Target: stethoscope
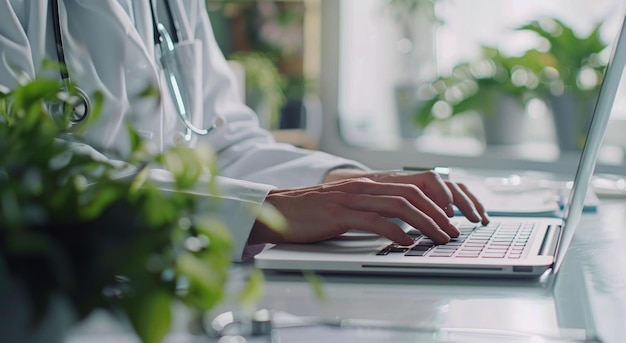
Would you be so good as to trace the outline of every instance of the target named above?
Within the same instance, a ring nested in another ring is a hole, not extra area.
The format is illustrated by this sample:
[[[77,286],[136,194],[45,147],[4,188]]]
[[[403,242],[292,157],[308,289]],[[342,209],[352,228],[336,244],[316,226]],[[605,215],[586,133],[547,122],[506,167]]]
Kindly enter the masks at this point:
[[[152,0],[148,0],[150,4],[155,43],[156,41],[160,47],[161,53],[160,61],[164,71],[169,90],[175,103],[176,111],[185,126],[185,140],[190,141],[193,133],[201,136],[206,135],[216,128],[223,126],[225,122],[225,118],[219,115],[215,117],[211,126],[205,129],[196,127],[189,119],[187,94],[178,79],[179,71],[182,67],[176,57],[176,44],[179,40],[178,33],[178,27],[174,18],[169,0],[164,0],[168,23],[172,29],[171,36],[164,24],[158,21],[157,10]],[[59,70],[62,83],[60,94],[60,101],[51,102],[48,107],[50,113],[56,120],[61,120],[69,114],[69,123],[70,127],[85,121],[90,116],[92,109],[91,103],[86,93],[72,82],[68,72],[60,24],[60,11],[57,0],[51,0],[53,29],[56,46],[57,59],[61,66]]]

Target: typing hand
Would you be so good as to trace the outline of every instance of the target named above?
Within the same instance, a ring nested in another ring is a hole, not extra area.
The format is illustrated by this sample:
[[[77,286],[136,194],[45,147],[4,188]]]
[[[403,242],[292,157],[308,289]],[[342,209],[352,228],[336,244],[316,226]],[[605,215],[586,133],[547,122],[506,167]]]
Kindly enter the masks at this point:
[[[459,230],[451,224],[449,217],[442,207],[431,199],[431,195],[438,199],[441,186],[425,188],[433,194],[428,195],[416,185],[406,182],[380,182],[365,178],[356,178],[307,187],[273,190],[267,197],[266,202],[272,205],[284,215],[287,221],[287,230],[279,232],[271,230],[259,222],[255,224],[249,238],[249,244],[290,242],[297,243],[314,242],[334,237],[354,229],[372,232],[403,245],[413,244],[413,239],[398,226],[386,218],[398,218],[416,228],[437,243],[444,243],[459,235]],[[442,203],[452,203],[438,200]]]
[[[378,182],[408,184],[414,185],[419,188],[451,218],[454,214],[454,209],[453,205],[457,207],[463,215],[473,222],[480,222],[484,225],[489,224],[489,218],[484,207],[465,185],[442,179],[438,174],[432,171],[418,172],[397,172],[393,171],[385,172],[377,172],[371,173],[353,169],[338,169],[330,172],[326,177],[326,181],[338,180],[359,177],[364,177]]]

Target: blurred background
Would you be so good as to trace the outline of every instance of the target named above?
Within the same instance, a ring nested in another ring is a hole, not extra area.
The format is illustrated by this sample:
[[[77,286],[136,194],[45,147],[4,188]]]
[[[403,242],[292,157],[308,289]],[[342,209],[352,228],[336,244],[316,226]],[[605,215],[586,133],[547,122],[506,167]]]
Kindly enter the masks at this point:
[[[319,149],[356,159],[376,168],[396,168],[406,165],[446,165],[472,168],[521,169],[569,173],[577,163],[588,123],[614,39],[621,26],[626,6],[622,0],[476,0],[470,1],[448,0],[220,0],[209,0],[207,4],[219,44],[239,74],[247,103],[256,110],[263,126],[273,131],[277,138],[308,148]],[[621,87],[601,154],[599,170],[624,174],[626,136],[626,91]]]

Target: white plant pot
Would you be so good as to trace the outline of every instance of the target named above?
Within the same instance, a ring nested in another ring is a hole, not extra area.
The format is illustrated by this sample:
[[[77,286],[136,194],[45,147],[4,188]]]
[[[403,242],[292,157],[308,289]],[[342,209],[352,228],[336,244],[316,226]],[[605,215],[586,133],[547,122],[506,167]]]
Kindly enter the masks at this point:
[[[514,98],[510,96],[502,96],[496,101],[494,114],[488,115],[482,115],[482,121],[483,125],[485,142],[487,146],[513,145],[522,143],[525,138],[527,119],[525,111],[521,104]]]
[[[573,94],[566,93],[560,96],[551,96],[548,100],[551,109],[555,127],[557,141],[561,151],[572,151],[581,150],[584,144],[587,135],[587,131],[590,124],[594,102],[579,99]]]

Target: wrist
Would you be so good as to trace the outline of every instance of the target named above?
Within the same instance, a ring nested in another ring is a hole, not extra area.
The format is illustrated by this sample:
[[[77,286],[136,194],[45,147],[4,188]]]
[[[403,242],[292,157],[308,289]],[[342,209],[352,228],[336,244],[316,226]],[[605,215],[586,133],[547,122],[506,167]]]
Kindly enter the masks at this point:
[[[270,191],[266,198],[261,210],[253,225],[249,235],[247,244],[250,245],[270,243],[279,243],[284,241],[284,238],[282,234],[283,230],[280,229],[281,225],[282,214],[276,209],[272,199],[272,195],[280,192],[276,189]],[[276,217],[280,215],[280,219]]]

